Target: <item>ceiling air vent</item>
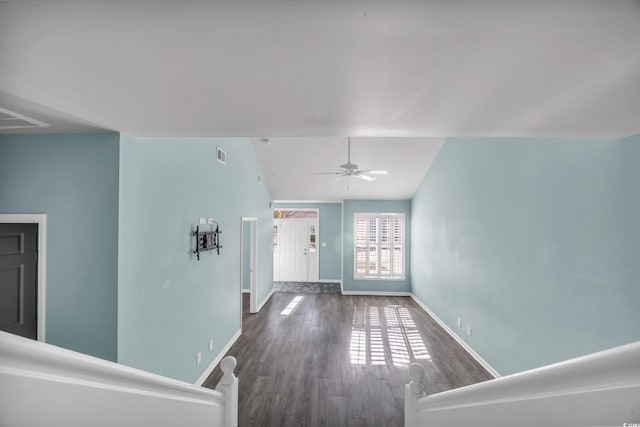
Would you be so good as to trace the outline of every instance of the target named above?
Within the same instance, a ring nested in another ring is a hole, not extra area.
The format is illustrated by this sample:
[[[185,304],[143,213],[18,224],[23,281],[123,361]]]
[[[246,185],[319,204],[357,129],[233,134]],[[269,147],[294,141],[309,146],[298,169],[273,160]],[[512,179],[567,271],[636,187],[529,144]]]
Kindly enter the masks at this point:
[[[50,125],[39,121],[14,112],[8,110],[0,107],[0,130],[22,129],[35,128],[46,128],[50,127]]]
[[[226,152],[219,147],[217,147],[217,160],[221,163],[226,165]]]

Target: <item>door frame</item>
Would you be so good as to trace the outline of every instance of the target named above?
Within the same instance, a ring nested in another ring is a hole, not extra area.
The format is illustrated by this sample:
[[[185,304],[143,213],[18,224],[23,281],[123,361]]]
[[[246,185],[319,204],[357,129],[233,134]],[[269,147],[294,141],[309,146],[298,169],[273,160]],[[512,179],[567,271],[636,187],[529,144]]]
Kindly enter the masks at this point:
[[[242,304],[243,284],[244,280],[243,276],[244,272],[244,223],[248,222],[250,226],[249,250],[250,266],[250,276],[249,280],[250,284],[249,292],[250,296],[250,302],[249,313],[257,313],[257,277],[258,265],[257,236],[257,217],[241,217],[240,254],[240,271],[241,305],[240,314],[241,326],[242,324]]]
[[[315,259],[316,273],[312,279],[309,275],[307,272],[307,280],[312,282],[316,282],[320,281],[320,250],[321,246],[320,235],[320,208],[309,208],[299,207],[293,208],[285,207],[274,207],[273,211],[279,210],[284,211],[315,211],[316,213],[315,223],[316,239],[316,246]],[[289,220],[293,221],[298,219],[279,219],[276,221],[284,221]],[[313,221],[309,219],[305,219],[303,220]],[[276,220],[274,217],[274,224]],[[275,272],[275,265],[274,267],[274,274]],[[275,280],[275,276],[273,279]]]
[[[0,214],[0,223],[29,223],[38,225],[38,251],[37,290],[37,341],[45,342],[46,322],[46,232],[47,214]]]

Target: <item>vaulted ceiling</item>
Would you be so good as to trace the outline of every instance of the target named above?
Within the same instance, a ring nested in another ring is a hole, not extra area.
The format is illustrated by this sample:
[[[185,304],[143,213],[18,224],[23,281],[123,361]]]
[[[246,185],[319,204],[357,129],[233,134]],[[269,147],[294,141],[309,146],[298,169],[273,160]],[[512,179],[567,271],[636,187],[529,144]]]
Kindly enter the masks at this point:
[[[347,138],[325,137],[304,138],[296,137],[283,138],[254,138],[253,145],[274,200],[309,200],[332,201],[357,198],[362,199],[388,199],[403,200],[412,198],[425,173],[435,158],[443,142],[443,138],[415,138],[365,137],[351,138],[351,162],[365,170],[386,170],[389,174],[381,175],[370,175],[376,182],[368,182],[357,178],[338,175],[340,165],[347,163]]]
[[[281,0],[136,0],[124,2],[96,1],[0,2],[0,90],[103,127],[138,136],[241,136],[274,138],[285,137],[391,137],[386,144],[396,144],[398,137],[443,138],[454,136],[626,136],[640,132],[640,0],[491,0],[303,1]],[[342,163],[344,150],[338,151],[331,163]]]

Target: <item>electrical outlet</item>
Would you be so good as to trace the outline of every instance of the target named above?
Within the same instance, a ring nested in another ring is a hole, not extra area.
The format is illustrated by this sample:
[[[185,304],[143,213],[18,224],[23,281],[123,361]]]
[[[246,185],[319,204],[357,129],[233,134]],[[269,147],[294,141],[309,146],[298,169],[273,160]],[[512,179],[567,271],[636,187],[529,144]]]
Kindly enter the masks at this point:
[[[470,337],[472,334],[472,328],[473,327],[469,326],[467,328],[467,333]]]
[[[461,318],[457,318],[457,325],[460,329],[462,324],[461,322]]]
[[[202,225],[206,224],[206,218],[199,218],[199,224]]]
[[[202,361],[202,357],[201,352],[198,352],[196,356],[196,364],[199,365],[200,365]]]
[[[210,352],[213,351],[213,344],[214,344],[213,340],[209,340],[209,350]]]

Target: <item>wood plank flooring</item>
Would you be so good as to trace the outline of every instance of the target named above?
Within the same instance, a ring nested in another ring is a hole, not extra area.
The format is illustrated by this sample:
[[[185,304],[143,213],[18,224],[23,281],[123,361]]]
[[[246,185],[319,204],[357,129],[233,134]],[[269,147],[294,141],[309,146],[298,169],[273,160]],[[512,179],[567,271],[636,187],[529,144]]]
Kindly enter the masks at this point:
[[[439,325],[408,297],[343,296],[338,294],[275,293],[258,314],[248,314],[248,294],[244,294],[243,334],[227,353],[236,357],[238,364],[236,371],[239,381],[239,426],[403,426],[404,385],[409,382],[408,364],[415,361],[427,367],[425,383],[427,395],[493,378],[455,342]],[[214,388],[222,376],[217,366],[203,386]]]

